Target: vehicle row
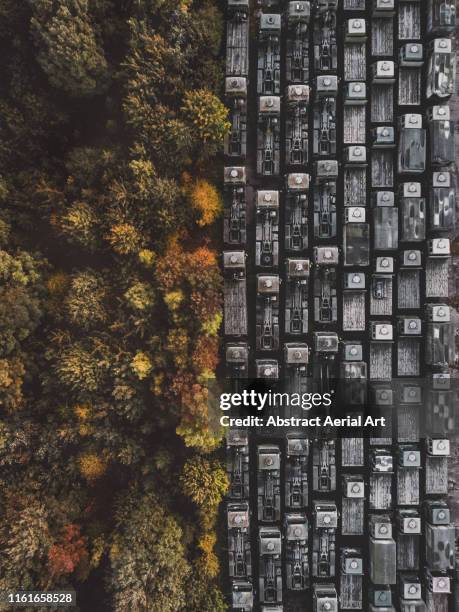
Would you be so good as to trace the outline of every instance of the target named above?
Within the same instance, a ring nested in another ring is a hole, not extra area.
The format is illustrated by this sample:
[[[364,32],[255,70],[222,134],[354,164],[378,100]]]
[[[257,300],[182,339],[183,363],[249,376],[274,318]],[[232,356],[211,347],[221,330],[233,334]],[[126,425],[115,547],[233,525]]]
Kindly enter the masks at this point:
[[[421,183],[413,180],[400,183],[396,193],[391,185],[383,184],[371,191],[370,206],[366,206],[366,187],[358,184],[366,181],[366,168],[352,163],[347,162],[344,167],[344,205],[342,218],[345,265],[368,265],[369,233],[368,220],[373,222],[373,245],[375,250],[397,250],[400,242],[411,243],[425,241],[427,235],[433,236],[428,245],[430,255],[436,251],[434,240],[440,235],[454,230],[456,193],[454,173],[449,170],[431,171],[428,188]],[[279,239],[287,253],[300,253],[308,250],[310,237],[309,224],[312,218],[314,241],[337,238],[337,193],[339,177],[339,166],[335,160],[326,160],[315,164],[313,177],[306,173],[291,173],[286,176],[284,190],[256,190],[255,195],[255,231],[256,265],[260,267],[277,267],[279,262]],[[243,247],[247,244],[246,202],[246,175],[244,167],[226,167],[224,187],[224,240],[226,244]],[[362,163],[366,162],[367,152],[365,148],[355,146],[344,150],[345,159],[353,160],[357,157],[362,157]],[[362,248],[366,255],[361,259],[346,247],[356,235],[361,236]],[[357,191],[362,189],[363,197],[359,199]],[[284,219],[281,227],[280,222],[281,214]]]
[[[447,492],[447,459],[451,453],[451,445],[446,435],[448,414],[439,417],[434,414],[439,405],[433,401],[428,407],[433,417],[429,425],[438,431],[443,429],[443,434],[428,435],[420,446],[418,417],[412,420],[413,431],[409,431],[403,421],[410,412],[415,415],[421,402],[419,397],[404,397],[397,407],[400,411],[396,437],[399,441],[393,448],[385,429],[381,431],[382,437],[372,439],[366,462],[363,456],[363,438],[351,438],[313,437],[292,425],[287,431],[283,445],[267,440],[256,446],[256,463],[250,471],[249,433],[247,429],[230,428],[227,435],[227,471],[230,484],[228,498],[231,502],[249,502],[252,493],[257,495],[257,523],[279,523],[283,512],[307,511],[309,507],[309,492],[332,493],[341,490],[343,499],[360,499],[358,503],[342,501],[342,535],[363,535],[365,530],[363,519],[365,498],[371,511],[389,511],[394,506],[418,506],[421,502],[421,468],[423,472],[425,495],[441,495]],[[360,468],[369,467],[369,481],[366,475],[358,473],[346,474],[346,468]],[[341,449],[341,479],[337,478],[338,453]],[[250,472],[253,480],[254,491],[250,490]],[[405,393],[414,391],[415,387],[406,387]],[[304,408],[300,417],[308,418]],[[355,456],[349,451],[354,444]],[[277,408],[277,412],[284,415],[284,410]],[[395,474],[396,490],[392,486]],[[445,397],[438,393],[438,399]]]

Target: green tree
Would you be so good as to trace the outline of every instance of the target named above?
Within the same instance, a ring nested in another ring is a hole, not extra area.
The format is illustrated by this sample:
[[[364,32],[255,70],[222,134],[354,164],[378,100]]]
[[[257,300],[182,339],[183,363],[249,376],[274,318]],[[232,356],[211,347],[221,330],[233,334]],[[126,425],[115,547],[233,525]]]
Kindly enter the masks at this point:
[[[110,570],[107,576],[107,585],[112,597],[113,610],[123,612],[128,609],[155,612],[175,612],[186,608],[185,583],[190,571],[182,542],[183,534],[177,523],[163,507],[158,497],[152,493],[143,493],[133,488],[116,505],[116,525],[112,540],[109,558]]]
[[[220,100],[211,92],[205,89],[190,91],[185,92],[184,102],[182,110],[185,119],[190,125],[195,136],[199,143],[219,144],[223,142],[224,137],[230,128],[230,124],[228,120],[228,110]]]
[[[187,612],[226,612],[228,608],[225,598],[218,586],[197,570],[194,570],[187,585]]]
[[[104,304],[104,300],[106,296],[106,289],[105,284],[100,276],[89,270],[74,275],[71,281],[70,287],[65,301],[65,305],[69,321],[73,324],[87,330],[97,325],[105,322],[107,318],[107,313]]]
[[[97,39],[97,35],[93,28],[89,11],[88,0],[31,0],[30,3],[33,13],[31,21],[31,28],[38,50],[38,61],[53,86],[73,96],[87,96],[100,92],[106,86],[109,76],[107,63],[103,49]]]
[[[43,306],[44,288],[42,274],[44,263],[40,258],[35,257],[24,251],[18,251],[13,255],[0,249],[0,355],[8,355],[20,348],[20,344],[36,330],[43,314]]]
[[[17,358],[11,359],[0,359],[0,406],[10,411],[16,410],[21,406],[23,399],[22,387],[25,370],[23,362]]]
[[[41,302],[35,294],[24,287],[12,286],[14,287],[0,287],[0,354],[9,355],[14,351],[20,349],[21,342],[28,338],[37,328],[42,316]]]
[[[1,522],[0,529],[0,588],[4,590],[17,588],[28,589],[44,588],[47,581],[47,573],[42,571],[46,564],[48,549],[51,543],[51,537],[48,521],[48,515],[44,504],[35,498],[17,499],[14,504],[11,498],[7,499],[5,513]]]
[[[59,225],[62,232],[69,242],[92,251],[99,245],[98,220],[97,216],[90,205],[84,202],[73,202],[62,215],[59,220]]]
[[[181,482],[184,493],[199,507],[204,509],[213,508],[219,504],[227,491],[228,485],[228,481],[225,469],[219,462],[210,460],[197,456],[186,462],[181,477]]]
[[[101,387],[103,379],[107,370],[107,364],[102,360],[99,352],[86,343],[78,342],[61,349],[56,357],[55,372],[61,382],[77,394],[82,395],[97,391]]]

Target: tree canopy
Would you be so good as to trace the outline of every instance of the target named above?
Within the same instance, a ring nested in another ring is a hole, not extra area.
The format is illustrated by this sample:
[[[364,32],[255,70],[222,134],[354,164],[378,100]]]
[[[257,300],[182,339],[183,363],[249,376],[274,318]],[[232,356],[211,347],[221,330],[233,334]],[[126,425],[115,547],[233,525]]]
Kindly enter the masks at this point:
[[[218,611],[227,609],[220,589],[215,530],[216,509],[226,486],[226,476],[217,456],[222,434],[209,413],[206,381],[213,379],[218,363],[218,330],[222,319],[221,282],[213,226],[221,212],[216,156],[228,127],[226,110],[220,99],[222,14],[212,0],[170,2],[162,0],[4,0],[0,7],[0,40],[4,56],[0,66],[0,330],[0,447],[0,588],[53,589],[71,587],[82,593],[81,610]],[[204,482],[209,491],[207,520],[196,489]]]

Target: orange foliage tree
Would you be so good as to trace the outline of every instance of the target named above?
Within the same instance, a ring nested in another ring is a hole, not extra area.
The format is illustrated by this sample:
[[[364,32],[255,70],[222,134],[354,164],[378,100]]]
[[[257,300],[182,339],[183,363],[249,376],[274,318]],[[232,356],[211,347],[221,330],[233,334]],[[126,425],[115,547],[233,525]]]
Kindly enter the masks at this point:
[[[202,227],[213,223],[222,211],[222,201],[216,187],[207,181],[199,178],[194,184],[191,190],[190,196],[192,208],[198,213],[197,224]]]
[[[80,564],[88,559],[87,541],[85,537],[80,534],[80,526],[73,524],[69,524],[64,527],[62,537],[59,541],[51,546],[48,552],[48,566],[50,571],[53,576],[59,576],[72,573]]]

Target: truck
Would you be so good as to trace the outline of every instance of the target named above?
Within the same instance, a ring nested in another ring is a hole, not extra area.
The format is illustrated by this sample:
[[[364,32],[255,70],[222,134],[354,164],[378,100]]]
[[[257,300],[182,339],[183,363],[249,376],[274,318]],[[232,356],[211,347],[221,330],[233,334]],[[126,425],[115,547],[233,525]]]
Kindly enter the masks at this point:
[[[285,333],[291,335],[299,335],[307,333],[308,329],[308,295],[310,263],[308,259],[292,259],[288,258],[286,262],[286,281],[285,304]]]
[[[282,539],[279,527],[262,527],[259,528],[259,593],[260,601],[264,603],[281,603],[283,599],[282,560]]]
[[[315,166],[315,186],[313,191],[314,213],[314,234],[316,238],[336,238],[336,198],[338,171],[338,164],[336,160],[318,161]]]
[[[286,55],[286,80],[288,84],[300,84],[307,83],[309,79],[309,33],[310,11],[310,2],[303,0],[288,2],[286,11],[287,15],[287,32]]]
[[[406,242],[417,242],[424,241],[426,236],[426,217],[427,215],[425,197],[422,197],[421,184],[412,182],[407,184],[403,182],[400,188],[400,195],[399,199],[400,209],[400,229],[401,231],[400,240]]]
[[[454,93],[455,87],[456,54],[452,47],[452,40],[448,38],[435,38],[429,45],[429,51],[426,72],[426,95],[428,99],[434,98],[443,99],[447,99]]]
[[[278,349],[279,345],[279,296],[280,280],[278,275],[258,274],[257,279],[256,314],[256,345],[258,350],[269,351],[274,351]]]
[[[280,477],[281,469],[281,456],[279,446],[274,444],[262,444],[257,447],[258,468],[257,473],[258,499],[258,520],[261,522],[267,522],[272,523],[280,520],[281,498],[281,481]]]
[[[226,48],[226,77],[248,77],[249,61],[249,4],[248,0],[228,0],[227,9],[227,17],[226,21],[227,25]]]
[[[309,441],[303,432],[289,432],[286,441],[287,442],[285,466],[285,494],[284,499],[286,508],[293,510],[298,510],[306,508],[308,504],[308,471]]]
[[[305,513],[297,513],[289,512],[285,514],[284,522],[285,544],[286,584],[286,589],[294,591],[301,591],[309,588],[309,578],[308,543],[308,522]]]
[[[248,500],[240,503],[231,502],[227,504],[228,551],[229,565],[229,572],[230,578],[250,580],[252,575],[251,549],[250,538],[250,514]]]
[[[428,111],[428,121],[430,140],[430,161],[433,166],[447,166],[455,163],[455,124],[451,119],[449,105],[437,105],[432,107]]]
[[[336,266],[338,265],[339,257],[338,248],[335,246],[327,246],[323,247],[315,247],[314,252],[315,265],[314,274],[314,318],[317,323],[335,323],[337,320],[337,298],[336,275]]]
[[[286,178],[285,211],[285,250],[293,252],[301,252],[307,248],[308,244],[308,197],[310,178],[308,174],[302,173],[289,173]]]
[[[313,500],[313,508],[314,524],[315,528],[313,532],[312,571],[313,578],[334,578],[336,571],[335,562],[336,564],[336,533],[338,525],[338,511],[335,502],[327,500]],[[323,610],[323,607],[319,607],[318,610]]]
[[[225,135],[224,148],[225,155],[229,158],[245,159],[247,150],[247,79],[244,77],[227,77],[225,83],[225,90],[226,104],[229,110],[229,119],[231,126],[229,133]]]
[[[247,333],[247,308],[246,285],[246,257],[244,251],[224,251],[223,256],[224,280],[224,300],[225,326],[225,335],[232,336],[245,336]]]
[[[309,87],[304,84],[287,85],[286,98],[285,144],[285,163],[287,166],[298,167],[305,166],[308,162],[309,137],[308,132],[309,128],[308,121]]]
[[[316,0],[315,5],[316,12],[313,24],[314,67],[317,72],[332,72],[337,70],[337,16],[338,0]]]
[[[260,96],[257,129],[257,174],[264,176],[278,176],[280,164],[280,96]]]
[[[243,500],[248,499],[250,482],[249,473],[249,438],[247,430],[234,428],[228,431],[226,439],[227,458],[226,469],[229,483],[228,498],[232,500]]]
[[[422,118],[420,114],[411,113],[403,115],[399,118],[399,135],[398,158],[398,170],[399,174],[414,174],[423,173],[426,168],[426,131],[423,127]]]
[[[336,76],[332,75],[322,75],[317,77],[315,85],[315,90],[316,94],[313,107],[313,152],[314,156],[318,156],[333,157],[336,153],[336,98],[338,90],[338,80]]]
[[[435,232],[448,232],[454,227],[455,221],[455,217],[456,195],[451,173],[446,171],[440,171],[438,172],[433,172],[430,192],[429,211],[430,231]]]
[[[271,96],[280,94],[280,48],[281,18],[281,14],[270,14],[262,13],[260,17],[258,41],[258,59],[257,82],[257,91],[259,95]]]
[[[233,167],[224,168],[224,217],[223,224],[224,240],[225,244],[244,247],[246,241],[246,174],[245,167],[241,166]]]
[[[258,190],[256,194],[256,237],[255,260],[257,266],[271,268],[278,266],[279,248],[279,191]]]

